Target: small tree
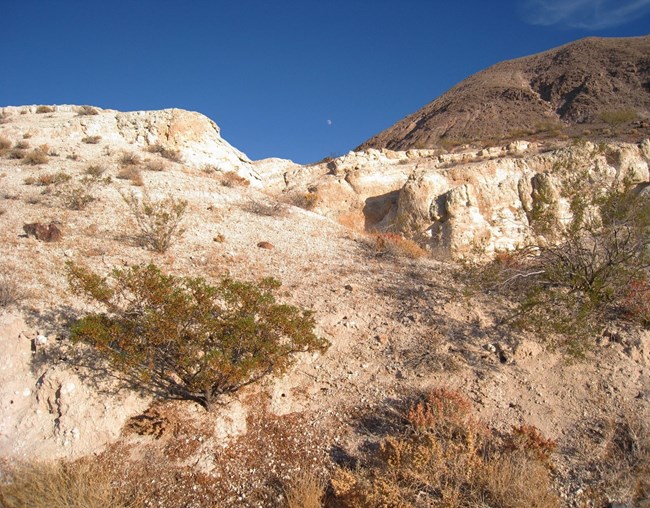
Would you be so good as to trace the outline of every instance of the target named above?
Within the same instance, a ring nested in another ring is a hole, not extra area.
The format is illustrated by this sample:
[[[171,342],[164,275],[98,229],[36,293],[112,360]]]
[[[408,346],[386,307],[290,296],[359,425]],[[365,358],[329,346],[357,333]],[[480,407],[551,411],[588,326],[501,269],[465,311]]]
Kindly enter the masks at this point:
[[[121,196],[129,207],[140,231],[140,239],[143,245],[152,250],[162,253],[168,249],[176,237],[182,234],[181,223],[187,207],[187,202],[183,200],[178,200],[170,196],[162,200],[153,200],[145,193],[141,199],[133,193]]]
[[[181,278],[163,274],[155,265],[137,266],[122,270],[114,269],[109,278],[103,278],[83,266],[67,263],[67,274],[73,291],[101,304],[107,312],[87,315],[75,323],[71,330],[72,339],[92,345],[109,360],[114,367],[128,375],[138,386],[169,397],[195,401],[210,409],[223,395],[231,393],[270,374],[281,372],[291,364],[295,353],[328,349],[329,343],[315,335],[313,313],[292,306],[276,303],[273,293],[281,284],[273,279],[265,279],[256,284],[224,278],[214,287],[201,278]]]

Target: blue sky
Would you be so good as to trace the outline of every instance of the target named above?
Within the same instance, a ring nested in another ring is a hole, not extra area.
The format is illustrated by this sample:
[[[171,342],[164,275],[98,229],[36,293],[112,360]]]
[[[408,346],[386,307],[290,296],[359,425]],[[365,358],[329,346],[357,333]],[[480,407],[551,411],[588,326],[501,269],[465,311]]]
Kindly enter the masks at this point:
[[[125,111],[177,107],[201,112],[214,120],[222,129],[222,137],[254,159],[276,156],[306,163],[349,150],[429,102],[467,76],[497,62],[538,52],[587,36],[635,36],[650,33],[650,0],[465,0],[449,1],[419,0],[187,0],[181,1],[159,0],[0,0],[3,27],[0,31],[0,105],[51,104],[88,104]]]

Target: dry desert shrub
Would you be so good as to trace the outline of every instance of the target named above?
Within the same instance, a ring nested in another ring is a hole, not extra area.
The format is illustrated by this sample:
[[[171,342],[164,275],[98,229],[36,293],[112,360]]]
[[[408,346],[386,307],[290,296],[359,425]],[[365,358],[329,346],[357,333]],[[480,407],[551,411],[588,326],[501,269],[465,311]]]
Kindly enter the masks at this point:
[[[584,452],[590,469],[595,475],[592,480],[592,485],[587,494],[593,506],[644,506],[650,498],[650,426],[647,413],[641,416],[627,407],[621,414],[599,422],[594,426],[599,430],[595,435],[595,442],[585,447]]]
[[[110,476],[98,464],[86,463],[43,463],[27,464],[13,467],[4,473],[0,485],[0,505],[6,508],[133,508],[141,505],[134,492],[114,487]]]
[[[227,187],[246,187],[250,185],[249,180],[241,176],[234,171],[228,171],[222,174],[219,180],[221,185]]]
[[[324,503],[326,491],[326,483],[323,479],[308,471],[302,471],[290,479],[284,489],[284,495],[287,508],[321,508]]]
[[[37,107],[36,112],[38,114],[51,113],[55,111],[54,107],[42,105]]]
[[[4,308],[16,303],[23,297],[22,292],[13,274],[8,270],[4,268],[0,270],[0,307]]]
[[[144,186],[144,181],[140,169],[133,165],[129,165],[120,169],[117,175],[118,179],[130,180],[132,185],[137,186]]]
[[[98,165],[91,165],[86,168],[85,173],[87,175],[92,178],[101,178],[107,169],[103,167]]]
[[[163,161],[159,159],[157,160],[150,160],[145,163],[145,169],[149,171],[158,172],[164,171],[168,168],[164,161]]]
[[[44,151],[38,148],[29,152],[23,157],[22,162],[29,165],[37,165],[46,164],[49,160],[47,155]]]
[[[10,140],[4,136],[0,136],[0,153],[4,153],[6,151],[11,148],[12,144]]]
[[[72,177],[68,174],[62,171],[58,171],[60,172],[49,174],[44,174],[37,177],[34,183],[39,186],[59,185],[70,181]]]
[[[420,247],[417,243],[412,240],[397,234],[391,233],[381,233],[373,235],[374,249],[377,254],[382,254],[389,253],[398,257],[405,257],[413,259],[423,258],[427,255],[426,251]]]
[[[150,153],[155,153],[160,155],[160,156],[173,162],[182,162],[182,156],[179,150],[175,149],[167,148],[160,144],[155,144],[148,146],[146,150]]]
[[[134,218],[139,231],[139,238],[142,245],[151,250],[163,253],[170,247],[174,240],[181,236],[183,232],[181,225],[187,206],[187,202],[183,200],[178,200],[171,196],[161,200],[153,200],[146,193],[140,198],[134,193],[122,195]]]
[[[17,141],[14,146],[15,149],[22,150],[28,149],[30,145],[29,142],[25,141]]]
[[[124,152],[120,157],[118,162],[122,166],[134,166],[139,165],[141,161],[139,156],[132,152]]]
[[[97,109],[91,106],[85,105],[84,105],[79,108],[77,112],[78,116],[83,116],[98,115],[99,113]]]
[[[307,193],[295,195],[292,201],[293,205],[311,211],[315,209],[320,201],[320,197],[317,192],[305,192]]]
[[[525,430],[523,440],[520,432],[514,431],[503,439],[492,432],[474,417],[471,403],[457,391],[444,389],[435,389],[412,405],[402,417],[400,428],[395,429],[380,441],[378,451],[368,452],[358,467],[354,469],[339,468],[332,477],[331,484],[336,500],[344,507],[367,508],[382,506],[423,506],[440,507],[485,506],[516,508],[559,507],[559,498],[551,489],[550,467],[546,457],[553,443],[544,439],[538,431]],[[544,450],[544,460],[540,459],[540,449]],[[528,437],[534,435],[531,443]]]
[[[101,140],[101,136],[97,135],[92,135],[94,136],[87,136],[83,138],[82,137],[82,142],[86,144],[97,144]]]

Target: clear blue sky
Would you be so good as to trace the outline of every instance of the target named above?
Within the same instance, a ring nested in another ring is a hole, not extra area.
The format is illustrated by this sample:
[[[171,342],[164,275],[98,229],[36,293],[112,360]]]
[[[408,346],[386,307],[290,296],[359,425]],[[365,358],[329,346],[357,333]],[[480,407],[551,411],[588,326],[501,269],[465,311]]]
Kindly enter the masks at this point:
[[[650,33],[650,0],[269,0],[157,0],[0,0],[0,105],[51,104],[88,104],[120,110],[158,109],[175,107],[198,111],[212,118],[222,129],[222,137],[254,159],[277,156],[303,163],[346,152],[419,108],[471,74],[500,61],[538,52],[587,36],[635,36]]]

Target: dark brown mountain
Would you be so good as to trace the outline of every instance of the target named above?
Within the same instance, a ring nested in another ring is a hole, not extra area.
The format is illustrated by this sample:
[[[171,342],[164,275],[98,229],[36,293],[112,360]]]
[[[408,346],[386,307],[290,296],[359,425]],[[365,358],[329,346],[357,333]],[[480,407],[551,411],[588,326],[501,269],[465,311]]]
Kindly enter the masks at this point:
[[[449,146],[462,143],[501,141],[518,137],[553,137],[561,135],[628,138],[650,135],[650,36],[629,38],[586,38],[539,54],[499,63],[466,79],[418,111],[367,141],[358,148],[387,148],[395,150]]]

